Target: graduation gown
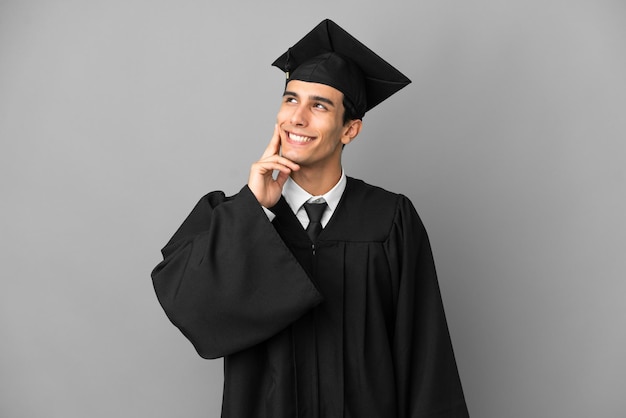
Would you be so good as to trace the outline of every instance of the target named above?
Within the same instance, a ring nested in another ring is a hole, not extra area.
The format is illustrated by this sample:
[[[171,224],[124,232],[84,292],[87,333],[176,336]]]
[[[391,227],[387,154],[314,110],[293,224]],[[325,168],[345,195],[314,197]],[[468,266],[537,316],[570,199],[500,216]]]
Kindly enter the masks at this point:
[[[151,274],[159,301],[168,316],[204,358],[224,357],[224,388],[222,416],[226,418],[427,418],[459,418],[468,416],[450,340],[427,234],[411,202],[405,197],[348,177],[346,189],[334,213],[314,245],[283,198],[272,210],[277,216],[271,223],[247,186],[234,196],[226,197],[223,192],[211,192],[202,198],[162,251],[164,259]]]

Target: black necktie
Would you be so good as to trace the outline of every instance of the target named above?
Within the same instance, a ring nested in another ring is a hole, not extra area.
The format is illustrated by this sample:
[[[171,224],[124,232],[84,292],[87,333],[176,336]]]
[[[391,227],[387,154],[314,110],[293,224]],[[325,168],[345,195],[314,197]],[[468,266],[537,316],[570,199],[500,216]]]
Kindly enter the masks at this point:
[[[306,229],[306,231],[310,238],[312,242],[315,242],[317,237],[322,230],[321,219],[324,212],[327,206],[327,202],[321,202],[319,203],[305,203],[304,208],[307,213],[309,219],[309,223]]]

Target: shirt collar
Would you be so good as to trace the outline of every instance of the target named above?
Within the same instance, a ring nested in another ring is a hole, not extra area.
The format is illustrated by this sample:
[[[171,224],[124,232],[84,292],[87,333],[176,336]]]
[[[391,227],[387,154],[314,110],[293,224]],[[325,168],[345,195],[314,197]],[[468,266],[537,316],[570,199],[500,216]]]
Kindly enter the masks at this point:
[[[301,208],[303,204],[310,200],[313,200],[321,197],[325,200],[331,212],[335,210],[338,205],[346,186],[347,181],[345,173],[343,171],[337,184],[325,194],[318,196],[314,196],[303,189],[294,181],[290,178],[285,182],[282,193],[291,209],[295,214]]]

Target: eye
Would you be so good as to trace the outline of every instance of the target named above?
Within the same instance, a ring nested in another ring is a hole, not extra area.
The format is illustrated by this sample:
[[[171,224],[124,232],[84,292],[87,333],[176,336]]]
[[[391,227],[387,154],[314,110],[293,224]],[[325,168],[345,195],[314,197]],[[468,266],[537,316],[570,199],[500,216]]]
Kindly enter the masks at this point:
[[[286,96],[284,100],[285,103],[297,103],[296,97]]]
[[[328,110],[326,106],[324,104],[320,103],[315,103],[314,106],[315,109],[324,110]]]

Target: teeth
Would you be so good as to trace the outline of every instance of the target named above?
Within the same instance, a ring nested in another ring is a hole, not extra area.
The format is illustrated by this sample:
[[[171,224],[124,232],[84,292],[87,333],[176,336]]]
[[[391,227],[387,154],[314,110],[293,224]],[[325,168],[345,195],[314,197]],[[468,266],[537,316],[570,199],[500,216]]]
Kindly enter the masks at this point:
[[[308,142],[312,140],[312,138],[304,136],[300,136],[292,133],[289,133],[289,138],[294,141],[303,143]]]

